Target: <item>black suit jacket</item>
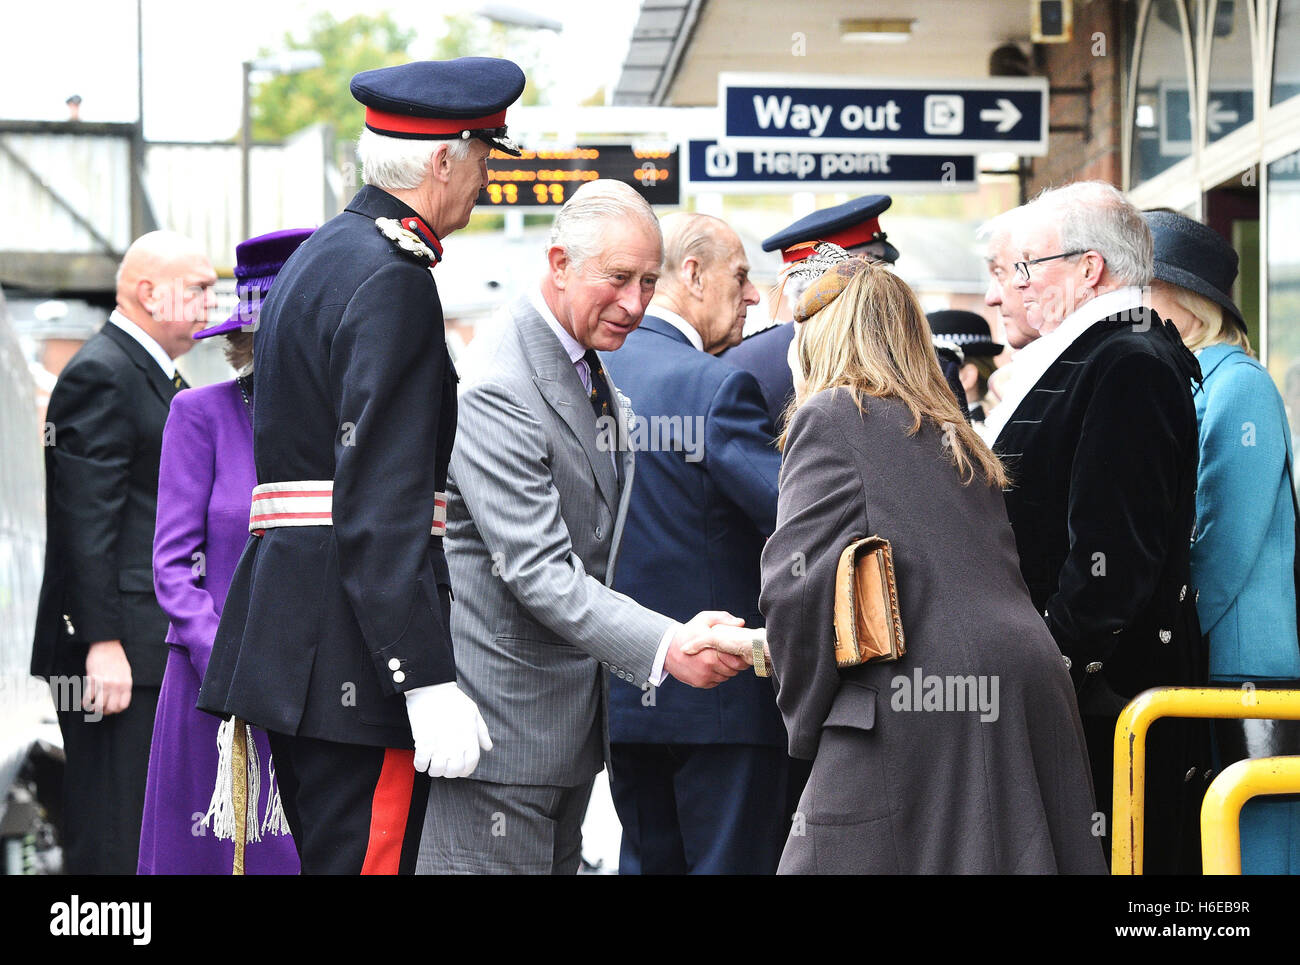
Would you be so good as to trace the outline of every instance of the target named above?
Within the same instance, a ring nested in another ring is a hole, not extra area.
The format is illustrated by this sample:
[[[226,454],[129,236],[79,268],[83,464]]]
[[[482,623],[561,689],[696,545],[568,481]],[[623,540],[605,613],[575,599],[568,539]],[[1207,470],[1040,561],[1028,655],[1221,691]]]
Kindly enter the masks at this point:
[[[1024,577],[1034,601],[1070,664],[1084,714],[1110,690],[1125,700],[1151,686],[1203,683],[1206,669],[1190,578],[1190,539],[1194,524],[1199,441],[1190,380],[1200,378],[1199,366],[1170,325],[1144,309],[1136,326],[1126,312],[1101,321],[1087,329],[1044,374],[1010,417],[994,447],[1011,471],[1012,483],[1005,495]]]
[[[135,685],[160,686],[166,661],[168,619],[155,598],[152,575],[152,552],[162,434],[171,401],[177,390],[145,348],[114,324],[108,322],[71,359],[59,377],[48,406],[45,456],[47,531],[45,570],[38,610],[31,669],[36,676],[84,674],[87,648],[90,642],[121,639]]]
[[[456,374],[446,348],[441,306],[429,265],[402,251],[378,230],[375,219],[415,217],[414,210],[382,190],[368,186],[296,250],[279,274],[260,313],[254,381],[254,454],[258,482],[333,480],[333,526],[281,527],[249,539],[232,580],[198,702],[201,709],[238,716],[273,731],[346,743],[411,748],[403,692],[456,679],[449,627],[450,581],[441,538],[431,536],[436,491],[444,491],[456,424]]]
[[[1100,320],[1084,332],[1042,376],[1011,416],[994,446],[1014,477],[1005,496],[1025,582],[1061,651],[1069,660],[1087,740],[1098,806],[1110,822],[1115,719],[1131,697],[1150,687],[1205,684],[1208,668],[1190,578],[1190,539],[1194,525],[1199,442],[1190,381],[1200,379],[1199,366],[1172,326],[1145,308]],[[1147,740],[1145,858],[1146,873],[1195,873],[1199,867],[1198,811],[1210,765],[1208,728],[1202,720],[1157,721]]]

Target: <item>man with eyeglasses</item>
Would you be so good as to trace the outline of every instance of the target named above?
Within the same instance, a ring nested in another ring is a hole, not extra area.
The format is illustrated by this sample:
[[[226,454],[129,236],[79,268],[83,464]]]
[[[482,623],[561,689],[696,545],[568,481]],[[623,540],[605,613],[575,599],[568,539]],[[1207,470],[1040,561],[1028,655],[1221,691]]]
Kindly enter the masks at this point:
[[[1041,335],[1022,350],[1004,401],[990,417],[993,446],[1009,467],[1013,482],[1004,494],[1024,579],[1058,645],[1076,687],[1099,807],[1093,833],[1109,837],[1114,726],[1128,700],[1151,686],[1202,684],[1206,670],[1189,571],[1189,539],[1194,525],[1198,438],[1190,381],[1200,378],[1199,366],[1171,326],[1142,305],[1142,290],[1152,278],[1152,240],[1139,211],[1108,183],[1083,182],[1046,192],[1025,208],[1013,223],[1014,286],[1023,302],[1026,322]],[[1197,815],[1209,761],[1206,730],[1194,721],[1166,721],[1152,732],[1147,749],[1146,814],[1145,863],[1147,874],[1198,871]]]

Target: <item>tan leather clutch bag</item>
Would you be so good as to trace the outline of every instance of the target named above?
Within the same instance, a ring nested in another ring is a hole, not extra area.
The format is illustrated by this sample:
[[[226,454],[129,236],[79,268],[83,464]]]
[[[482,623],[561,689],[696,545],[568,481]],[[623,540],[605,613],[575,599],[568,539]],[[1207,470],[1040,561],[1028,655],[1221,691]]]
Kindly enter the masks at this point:
[[[904,635],[901,621],[891,547],[888,540],[875,536],[856,540],[843,550],[837,567],[834,604],[834,621],[837,665],[842,668],[874,661],[894,661],[905,653]]]

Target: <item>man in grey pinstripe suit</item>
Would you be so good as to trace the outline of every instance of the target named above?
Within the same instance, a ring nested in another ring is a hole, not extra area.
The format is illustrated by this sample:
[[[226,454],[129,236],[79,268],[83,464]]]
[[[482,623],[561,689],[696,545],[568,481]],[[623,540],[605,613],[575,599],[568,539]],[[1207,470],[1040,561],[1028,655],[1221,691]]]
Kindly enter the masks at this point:
[[[481,709],[494,742],[471,778],[433,780],[418,864],[419,873],[575,873],[580,860],[581,824],[595,776],[607,758],[607,670],[633,683],[659,683],[669,674],[693,686],[712,687],[747,667],[743,659],[702,647],[740,622],[725,613],[700,613],[684,626],[610,589],[633,477],[633,454],[628,445],[629,407],[609,382],[595,350],[614,351],[640,322],[655,289],[663,242],[653,210],[634,190],[618,182],[599,181],[582,186],[557,214],[540,289],[520,297],[470,348],[459,405],[459,432],[449,475],[448,559],[456,595],[451,624],[459,684]]]

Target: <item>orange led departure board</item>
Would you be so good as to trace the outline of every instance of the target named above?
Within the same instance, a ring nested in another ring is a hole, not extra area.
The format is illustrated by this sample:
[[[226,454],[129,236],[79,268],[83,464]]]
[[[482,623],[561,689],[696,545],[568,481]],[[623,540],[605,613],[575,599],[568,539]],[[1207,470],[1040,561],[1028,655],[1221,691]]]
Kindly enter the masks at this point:
[[[487,160],[489,183],[476,202],[483,207],[557,207],[563,204],[582,183],[601,178],[612,178],[629,184],[652,205],[675,206],[680,203],[680,177],[677,147],[641,149],[625,144],[581,145],[572,149],[549,151],[524,151],[519,159],[494,150]]]

